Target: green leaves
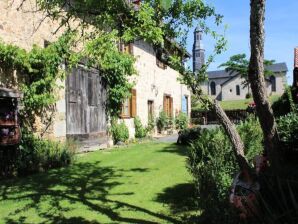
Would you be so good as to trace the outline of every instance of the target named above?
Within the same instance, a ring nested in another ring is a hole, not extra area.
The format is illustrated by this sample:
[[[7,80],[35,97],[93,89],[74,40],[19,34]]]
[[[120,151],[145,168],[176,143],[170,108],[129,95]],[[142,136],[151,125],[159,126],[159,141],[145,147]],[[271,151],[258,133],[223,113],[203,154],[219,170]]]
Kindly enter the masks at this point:
[[[238,54],[231,56],[229,60],[226,62],[220,65],[219,67],[224,67],[227,72],[231,75],[234,73],[235,74],[240,74],[242,78],[246,79],[245,80],[243,84],[243,85],[245,88],[248,84],[248,70],[249,62],[247,58],[246,59],[246,54]],[[268,76],[274,75],[274,73],[266,68],[267,66],[271,65],[276,61],[272,60],[264,60],[264,65],[265,69],[264,73],[265,77],[270,77]]]
[[[163,9],[163,10],[168,11],[170,8],[173,1],[171,0],[161,0],[161,5]]]
[[[65,33],[54,43],[53,43],[46,48],[42,48],[37,46],[33,46],[32,50],[28,52],[16,46],[0,43],[0,57],[1,67],[8,69],[8,71],[16,70],[20,75],[20,88],[24,95],[23,102],[23,108],[20,112],[24,120],[26,120],[25,124],[31,125],[35,122],[36,116],[41,116],[46,123],[52,119],[50,115],[47,118],[47,113],[44,113],[45,109],[53,106],[58,98],[56,88],[58,88],[57,81],[64,78],[64,74],[60,71],[60,66],[69,55],[73,34],[69,33]]]

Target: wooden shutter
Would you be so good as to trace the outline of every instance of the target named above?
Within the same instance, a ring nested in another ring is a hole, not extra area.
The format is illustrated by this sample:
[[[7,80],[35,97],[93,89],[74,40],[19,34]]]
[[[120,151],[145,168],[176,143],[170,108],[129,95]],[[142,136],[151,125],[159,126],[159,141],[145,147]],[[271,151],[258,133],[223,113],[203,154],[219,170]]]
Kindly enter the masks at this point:
[[[168,96],[164,95],[163,102],[163,109],[166,114],[167,112],[166,113],[167,110],[167,97]]]
[[[133,47],[133,43],[129,43],[129,54],[133,55],[133,49],[134,51]]]
[[[137,114],[137,100],[136,96],[137,98],[136,93],[137,95],[136,90],[137,89],[132,89],[131,92],[132,96],[131,97],[131,117],[135,117]]]
[[[170,102],[169,111],[170,109],[169,113],[170,117],[173,117],[173,97],[170,97]]]

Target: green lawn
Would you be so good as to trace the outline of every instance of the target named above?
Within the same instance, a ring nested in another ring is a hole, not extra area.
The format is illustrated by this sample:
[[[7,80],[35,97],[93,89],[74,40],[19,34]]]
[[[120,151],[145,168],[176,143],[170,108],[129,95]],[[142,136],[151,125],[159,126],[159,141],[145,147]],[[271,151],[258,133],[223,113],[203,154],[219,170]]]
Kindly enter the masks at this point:
[[[184,217],[196,212],[192,203],[193,186],[190,184],[191,178],[185,167],[186,149],[172,144],[151,142],[122,148],[102,151],[79,155],[74,164],[69,167],[27,177],[0,182],[0,223],[121,223],[181,223],[186,222]]]
[[[220,103],[223,108],[223,109],[227,110],[240,109],[246,109],[249,103],[253,102],[253,101],[252,97],[251,99],[237,100],[225,101],[221,101]],[[281,97],[278,95],[273,95],[269,97],[271,103],[272,103],[278,100]]]
[[[253,102],[253,100],[251,97],[250,99],[238,100],[220,101],[220,104],[224,110],[229,110],[242,109],[246,109],[249,103]],[[272,103],[276,101],[280,98],[280,95],[273,95],[269,97],[270,102]],[[194,108],[191,109],[200,109],[202,105],[198,104],[199,105]]]

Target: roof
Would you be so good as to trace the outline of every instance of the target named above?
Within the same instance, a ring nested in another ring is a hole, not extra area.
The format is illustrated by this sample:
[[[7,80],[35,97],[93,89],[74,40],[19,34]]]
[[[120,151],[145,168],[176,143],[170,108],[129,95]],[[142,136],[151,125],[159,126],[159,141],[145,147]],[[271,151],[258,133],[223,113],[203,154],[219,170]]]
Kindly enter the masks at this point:
[[[166,37],[165,39],[171,43],[172,45],[173,46],[177,49],[182,53],[183,53],[185,58],[190,58],[192,55],[182,46],[176,41],[170,38]]]
[[[202,30],[199,24],[198,24],[196,28],[195,27],[195,32],[199,32],[202,31]]]
[[[231,76],[234,76],[238,74],[234,73],[230,74],[230,72],[226,72],[225,70],[216,70],[218,71],[213,71],[207,72],[208,76],[209,79],[224,78],[231,78]],[[271,71],[275,73],[282,72],[287,72],[288,70],[286,63],[282,62],[284,63],[279,63],[273,64],[269,66],[266,67],[266,69]]]
[[[287,72],[288,70],[286,63],[282,62],[284,63],[278,63],[267,66],[266,69],[271,71],[274,72]]]

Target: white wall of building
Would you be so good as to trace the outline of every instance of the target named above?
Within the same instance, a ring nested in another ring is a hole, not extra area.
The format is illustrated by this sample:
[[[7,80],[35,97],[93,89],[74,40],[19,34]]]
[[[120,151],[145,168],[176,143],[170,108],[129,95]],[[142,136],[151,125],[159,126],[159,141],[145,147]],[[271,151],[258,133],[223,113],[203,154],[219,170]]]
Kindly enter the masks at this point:
[[[159,68],[156,64],[156,59],[154,50],[152,46],[145,42],[140,40],[135,42],[133,49],[134,55],[137,59],[136,64],[136,68],[139,74],[138,76],[132,78],[131,81],[134,81],[136,83],[135,88],[137,92],[137,116],[140,117],[141,121],[143,125],[148,125],[148,105],[147,107],[148,100],[154,101],[154,113],[156,118],[163,109],[163,99],[165,93],[173,97],[173,112],[174,116],[178,114],[181,110],[182,104],[182,97],[186,95],[188,98],[188,116],[190,116],[190,111],[191,107],[190,100],[190,92],[186,86],[180,83],[178,79],[180,75],[179,73],[168,66],[166,69]],[[130,130],[130,135],[134,137],[134,129],[133,118],[125,119],[124,120]]]

